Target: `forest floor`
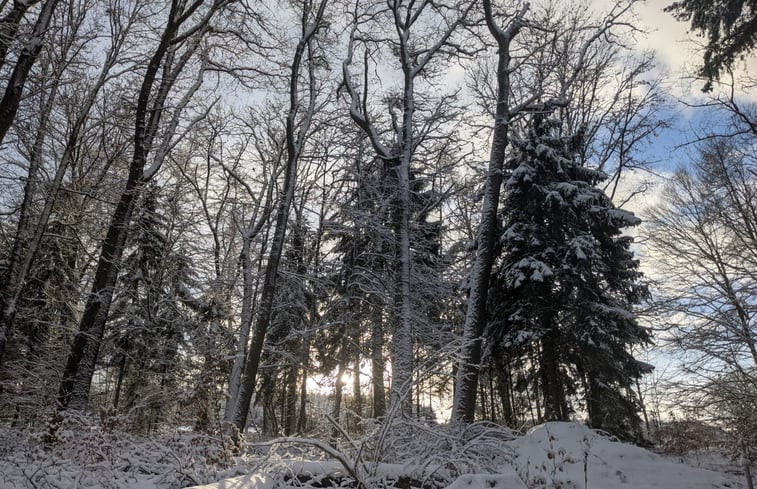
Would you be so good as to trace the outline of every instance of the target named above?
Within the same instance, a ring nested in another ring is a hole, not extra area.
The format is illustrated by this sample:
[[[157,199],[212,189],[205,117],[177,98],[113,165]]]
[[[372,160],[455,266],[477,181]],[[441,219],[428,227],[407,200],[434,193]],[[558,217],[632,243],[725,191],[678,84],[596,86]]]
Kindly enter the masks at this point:
[[[619,442],[577,423],[550,423],[538,426],[521,436],[506,435],[505,431],[487,424],[481,429],[454,435],[445,426],[420,426],[396,426],[399,435],[384,431],[376,438],[343,442],[334,447],[316,439],[281,439],[274,442],[250,443],[244,456],[233,455],[238,452],[227,437],[181,432],[156,438],[143,438],[100,426],[69,426],[58,429],[55,443],[42,443],[44,434],[9,428],[0,428],[0,488],[49,489],[92,488],[115,489],[170,489],[188,487],[207,489],[269,489],[291,487],[310,489],[337,487],[368,489],[381,488],[409,489],[420,486],[429,489],[687,489],[744,488],[743,478],[731,460],[716,451],[706,450],[677,457],[657,454],[643,448]],[[375,463],[367,461],[370,455],[380,453],[387,462]]]

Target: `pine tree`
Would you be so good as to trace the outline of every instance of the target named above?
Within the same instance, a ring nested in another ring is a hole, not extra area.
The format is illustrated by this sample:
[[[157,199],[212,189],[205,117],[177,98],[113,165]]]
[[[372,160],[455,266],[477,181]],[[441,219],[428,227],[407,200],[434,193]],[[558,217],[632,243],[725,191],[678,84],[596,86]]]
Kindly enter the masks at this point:
[[[514,356],[532,355],[538,365],[538,381],[542,394],[545,420],[567,420],[571,412],[569,398],[582,388],[592,426],[619,432],[629,430],[638,419],[630,384],[643,373],[645,366],[634,359],[630,349],[650,340],[649,332],[639,325],[631,308],[644,297],[646,290],[640,283],[641,273],[630,249],[632,239],[622,235],[622,229],[641,223],[632,213],[616,208],[597,184],[607,177],[601,172],[578,164],[574,156],[581,143],[581,136],[559,137],[560,121],[550,120],[543,114],[535,114],[525,137],[514,142],[518,154],[510,163],[511,171],[505,185],[505,199],[502,216],[501,260],[494,272],[488,333],[490,351],[504,351]]]

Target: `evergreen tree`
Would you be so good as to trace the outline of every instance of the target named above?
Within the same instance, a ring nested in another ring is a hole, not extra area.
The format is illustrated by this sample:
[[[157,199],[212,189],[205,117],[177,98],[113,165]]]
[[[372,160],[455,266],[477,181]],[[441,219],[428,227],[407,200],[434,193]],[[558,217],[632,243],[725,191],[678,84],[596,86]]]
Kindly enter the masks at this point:
[[[148,430],[153,427],[162,413],[176,398],[176,365],[180,349],[187,339],[197,335],[191,331],[196,327],[195,321],[182,312],[179,290],[192,286],[191,268],[186,257],[174,250],[167,218],[161,211],[159,186],[150,183],[138,206],[124,267],[115,296],[110,326],[113,332],[106,344],[105,357],[106,365],[115,377],[110,403],[113,409],[130,412],[136,427]]]
[[[665,10],[672,13],[678,20],[690,22],[691,29],[698,34],[707,38],[702,65],[698,73],[708,80],[703,90],[706,92],[712,90],[712,82],[718,79],[724,70],[730,69],[734,62],[749,55],[757,46],[757,0],[716,0],[712,1],[690,0],[681,0],[672,3]]]
[[[574,158],[582,136],[559,137],[560,121],[551,120],[543,114],[534,114],[525,138],[513,141],[518,153],[510,163],[511,171],[505,185],[505,199],[502,216],[501,259],[493,274],[488,334],[490,350],[518,357],[529,356],[536,359],[539,372],[538,381],[543,399],[545,420],[567,420],[571,411],[569,397],[583,388],[591,425],[621,433],[631,428],[637,419],[635,401],[629,387],[644,371],[644,365],[634,360],[631,349],[650,340],[649,332],[639,325],[631,308],[644,297],[646,290],[640,283],[641,273],[630,249],[632,238],[622,235],[622,229],[641,223],[632,213],[616,208],[597,184],[607,177],[601,172],[578,164]]]

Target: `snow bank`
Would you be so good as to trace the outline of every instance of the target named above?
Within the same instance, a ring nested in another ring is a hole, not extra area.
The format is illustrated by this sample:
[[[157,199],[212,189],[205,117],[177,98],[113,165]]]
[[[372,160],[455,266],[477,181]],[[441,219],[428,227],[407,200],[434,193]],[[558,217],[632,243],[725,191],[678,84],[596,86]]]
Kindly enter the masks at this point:
[[[649,489],[654,488],[677,489],[698,489],[733,488],[734,483],[718,473],[671,462],[645,449],[633,445],[614,441],[580,424],[551,422],[533,429],[523,437],[510,442],[517,455],[514,461],[515,468],[529,488],[594,489]]]

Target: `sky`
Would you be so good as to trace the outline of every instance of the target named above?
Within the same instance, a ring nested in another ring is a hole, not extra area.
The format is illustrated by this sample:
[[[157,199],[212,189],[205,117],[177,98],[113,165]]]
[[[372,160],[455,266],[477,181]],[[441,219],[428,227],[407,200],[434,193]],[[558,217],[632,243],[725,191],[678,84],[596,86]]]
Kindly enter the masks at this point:
[[[671,126],[663,130],[645,146],[643,157],[656,163],[652,166],[655,175],[643,174],[637,172],[628,174],[622,189],[626,193],[643,181],[653,181],[650,190],[634,198],[627,207],[644,220],[648,208],[659,202],[661,191],[669,174],[680,167],[684,167],[696,155],[696,147],[690,144],[704,128],[714,129],[727,123],[727,117],[711,109],[686,106],[705,100],[702,91],[703,81],[691,81],[691,75],[701,63],[702,52],[697,47],[697,37],[689,33],[687,23],[678,21],[669,13],[662,10],[674,0],[648,0],[637,7],[638,19],[648,32],[645,36],[639,36],[637,45],[640,50],[650,49],[654,51],[660,72],[665,78],[664,87],[673,99],[670,111],[663,114],[670,119]],[[655,376],[667,377],[675,374],[679,360],[660,349],[654,348],[644,354],[643,359],[655,365],[657,369]],[[654,263],[654,258],[642,244],[637,242],[635,251],[641,260],[642,271],[649,277],[661,279]],[[757,88],[749,92],[741,92],[737,96],[747,102],[757,103]],[[750,73],[757,73],[757,56],[753,54],[746,62]],[[607,0],[592,0],[595,6],[606,9],[611,3]],[[629,234],[636,236],[644,233],[643,224],[641,229],[628,229]]]

